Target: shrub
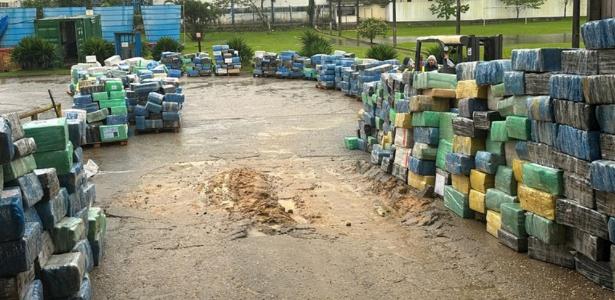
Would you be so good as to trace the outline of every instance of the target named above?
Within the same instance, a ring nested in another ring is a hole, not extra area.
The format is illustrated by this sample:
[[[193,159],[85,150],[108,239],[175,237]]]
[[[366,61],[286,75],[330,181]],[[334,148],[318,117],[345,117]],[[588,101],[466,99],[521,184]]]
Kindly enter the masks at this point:
[[[247,64],[251,64],[252,59],[254,55],[254,51],[253,50],[242,37],[234,37],[226,42],[226,43],[230,48],[231,49],[239,51],[239,55],[241,59],[241,63],[245,65]]]
[[[310,57],[316,54],[330,54],[333,49],[331,43],[316,32],[308,30],[304,32],[300,38],[302,44],[302,48],[300,52],[302,56]]]
[[[380,60],[382,61],[396,58],[398,54],[396,49],[389,45],[383,44],[376,44],[378,45],[373,45],[367,52],[367,57],[370,58]]]
[[[13,62],[19,64],[22,69],[39,69],[52,68],[57,61],[57,58],[54,45],[36,36],[30,36],[22,39],[12,51],[11,56]]]
[[[152,55],[154,60],[160,60],[162,52],[181,52],[182,48],[182,47],[179,42],[174,39],[170,37],[162,37],[156,43],[152,50]]]
[[[113,44],[103,39],[99,38],[93,38],[86,41],[81,48],[81,52],[83,56],[91,55],[95,55],[98,62],[102,64],[104,63],[104,60],[114,55],[115,51]]]

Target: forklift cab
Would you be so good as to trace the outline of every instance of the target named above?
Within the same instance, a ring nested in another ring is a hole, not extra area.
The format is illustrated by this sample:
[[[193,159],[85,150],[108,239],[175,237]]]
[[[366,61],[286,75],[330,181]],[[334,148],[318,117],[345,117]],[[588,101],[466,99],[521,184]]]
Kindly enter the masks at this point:
[[[415,61],[422,66],[426,60],[427,53],[427,48],[437,47],[439,50],[438,52],[440,57],[437,57],[438,63],[444,66],[440,71],[448,73],[452,72],[451,68],[447,66],[443,60],[442,55],[446,47],[448,49],[449,57],[455,64],[462,62],[467,62],[484,60],[485,61],[501,59],[503,50],[503,39],[502,35],[490,37],[477,37],[473,35],[466,36],[464,35],[448,35],[446,36],[429,36],[417,38],[416,45],[416,54]],[[481,48],[484,52],[481,58]]]

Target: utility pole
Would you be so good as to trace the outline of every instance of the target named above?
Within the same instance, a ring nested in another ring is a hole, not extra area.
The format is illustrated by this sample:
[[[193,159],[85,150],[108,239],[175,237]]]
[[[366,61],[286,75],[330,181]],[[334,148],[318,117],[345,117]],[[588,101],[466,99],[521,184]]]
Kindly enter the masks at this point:
[[[461,0],[457,0],[456,13],[456,34],[459,35],[461,34]]]
[[[235,23],[235,10],[234,12],[235,5],[234,0],[231,0],[231,12],[232,24],[234,27]]]
[[[342,37],[341,36],[341,29],[342,31],[341,25],[342,21],[341,8],[341,0],[338,0],[337,3],[337,15],[338,23],[337,21],[338,36]]]
[[[275,21],[274,14],[274,4],[275,0],[271,0],[271,24],[273,25]]]
[[[334,0],[328,0],[329,6],[329,26],[330,34],[332,34],[333,22],[334,24],[333,12],[332,1]]]
[[[572,24],[573,28],[572,29],[572,47],[575,48],[579,48],[580,46],[580,35],[579,31],[580,25],[580,0],[573,0],[573,20]]]
[[[393,46],[396,47],[397,45],[397,27],[396,8],[396,0],[393,0]]]
[[[359,0],[356,0],[355,4],[356,16],[356,27],[354,28],[358,29],[356,31],[356,42],[358,47],[360,43],[359,41],[359,37],[360,39],[358,28],[360,21],[359,14],[360,16],[359,9]]]

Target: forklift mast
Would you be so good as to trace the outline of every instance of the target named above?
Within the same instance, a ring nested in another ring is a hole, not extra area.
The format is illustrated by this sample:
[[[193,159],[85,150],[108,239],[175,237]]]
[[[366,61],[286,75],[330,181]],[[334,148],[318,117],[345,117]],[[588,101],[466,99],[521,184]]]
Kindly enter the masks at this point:
[[[471,62],[472,61],[478,61],[482,60],[487,61],[501,59],[503,54],[503,37],[501,34],[496,36],[486,37],[477,37],[473,35],[468,36],[466,50],[467,57],[465,61]],[[481,45],[483,49],[483,57],[481,57]]]

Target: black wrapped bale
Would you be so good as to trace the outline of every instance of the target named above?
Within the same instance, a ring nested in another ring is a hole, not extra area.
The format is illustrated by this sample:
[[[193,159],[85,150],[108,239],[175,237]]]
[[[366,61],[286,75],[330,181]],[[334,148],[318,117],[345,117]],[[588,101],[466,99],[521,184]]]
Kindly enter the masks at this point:
[[[602,50],[597,50],[598,54],[598,70],[600,74],[615,74],[615,49],[600,49]]]
[[[94,266],[94,261],[93,254],[89,241],[86,239],[79,241],[71,251],[72,252],[77,252],[81,253],[85,260],[85,271],[89,273],[93,270]]]
[[[34,139],[35,138],[24,138],[19,140],[18,140],[13,143],[14,147],[15,154],[15,158],[19,158],[27,156],[35,152],[36,150],[36,143]]]
[[[577,253],[574,257],[577,272],[581,274],[591,281],[601,286],[611,289],[613,289],[613,272],[609,263],[610,262],[600,262],[594,261],[590,259],[579,253]]]
[[[498,238],[501,243],[519,253],[523,253],[528,251],[528,237],[518,237],[511,233],[503,229],[498,229]]]
[[[595,190],[595,195],[596,207],[597,211],[610,216],[615,216],[615,193],[612,193]]]
[[[577,203],[582,206],[590,209],[594,209],[596,207],[596,203],[594,195],[594,191],[589,180],[572,173],[565,172],[563,177],[564,185],[564,193],[565,197]]]
[[[600,143],[601,155],[602,159],[611,160],[615,160],[615,135],[607,134],[602,133],[600,136]]]
[[[392,173],[393,165],[393,159],[389,156],[385,156],[387,157],[383,157],[381,161],[380,167],[382,171],[388,174],[390,174]]]
[[[31,208],[43,198],[44,194],[42,186],[37,176],[33,173],[29,173],[7,184],[13,185],[13,186],[21,191],[24,209]]]
[[[590,177],[590,163],[586,161],[582,160],[566,154],[553,150],[552,153],[554,165],[560,168],[566,172],[574,173],[584,178],[589,179]]]
[[[565,245],[550,245],[545,243],[534,237],[530,236],[528,239],[528,256],[534,259],[550,263],[563,267],[574,269],[575,265],[574,257],[571,253],[569,248]]]
[[[39,202],[35,207],[39,216],[42,221],[43,227],[45,230],[52,231],[55,224],[59,222],[66,216],[68,208],[68,194],[63,187],[60,192],[57,193],[57,195],[49,200]]]
[[[557,135],[559,125],[557,123],[547,122],[532,120],[531,123],[531,135],[532,141],[545,144],[551,146],[555,145],[555,142]]]
[[[595,105],[602,104],[615,104],[615,75],[595,75],[583,78],[582,85],[586,103]]]
[[[474,120],[468,118],[462,117],[454,117],[453,120],[453,131],[455,135],[467,137],[479,138],[483,138],[487,136],[487,131],[476,128],[475,125]]]
[[[100,136],[100,129],[98,125],[90,124],[89,123],[86,127],[86,140],[87,144],[101,143]]]
[[[528,160],[534,163],[538,164],[552,168],[557,168],[553,161],[552,148],[548,145],[540,143],[532,142],[527,142],[528,156]]]
[[[10,188],[1,192],[0,197],[0,242],[4,242],[13,241],[19,239],[23,236],[25,227],[25,220],[22,197],[19,188]]]
[[[525,73],[525,94],[530,95],[549,95],[549,80],[551,76],[551,73]]]
[[[598,74],[598,51],[594,50],[577,49],[575,50],[568,50],[562,51],[562,57],[561,55],[562,65],[562,72],[567,74],[588,75],[594,75]]]
[[[598,105],[595,110],[595,117],[597,121],[601,131],[604,133],[615,134],[615,122],[613,122],[615,118],[615,105]]]
[[[408,180],[408,168],[401,166],[402,165],[393,164],[391,174],[395,177],[404,182],[407,182]]]
[[[558,199],[556,202],[556,221],[557,223],[573,227],[603,239],[608,239],[608,217],[604,214],[599,212],[582,206],[569,199]]]
[[[6,277],[30,270],[34,266],[34,262],[41,249],[41,237],[42,229],[40,224],[33,222],[28,222],[25,226],[25,230],[22,238],[12,241],[0,243],[0,277]]]
[[[555,117],[555,121],[560,124],[568,125],[580,129],[588,131],[589,130],[596,130],[598,126],[595,113],[595,106],[586,104],[581,102],[577,102],[564,100],[557,100],[553,100],[553,109]]]
[[[0,299],[11,300],[21,300],[23,299],[30,300],[29,298],[25,298],[26,293],[28,292],[29,284],[33,281],[35,277],[35,273],[33,267],[30,270],[16,274],[17,275],[1,278],[0,279]]]
[[[73,163],[70,170],[67,174],[57,176],[61,186],[67,189],[70,194],[77,192],[83,184],[85,180],[85,171],[82,164],[78,163]]]
[[[577,229],[573,228],[572,232],[571,243],[571,247],[578,252],[595,261],[608,261],[610,254],[610,241],[602,239]]]
[[[0,164],[4,164],[8,163],[13,160],[15,151],[13,143],[12,130],[8,120],[0,116]]]
[[[51,199],[56,197],[59,192],[60,188],[59,180],[58,179],[55,168],[48,168],[46,169],[35,169],[34,173],[38,178],[42,188],[43,192],[43,196],[42,201],[48,201]]]
[[[459,112],[459,116],[467,118],[472,118],[475,111],[485,111],[489,110],[487,106],[487,100],[468,98],[459,100],[458,104]]]
[[[52,255],[56,251],[54,246],[52,237],[48,231],[44,231],[41,235],[41,249],[39,253],[35,262],[35,267],[36,277],[39,278],[42,276],[42,270],[43,266],[47,264],[47,262]]]
[[[494,121],[500,121],[505,119],[496,111],[475,111],[473,115],[474,127],[477,129],[485,130],[489,130],[491,127],[491,122]]]
[[[78,252],[55,255],[53,255],[43,269],[42,280],[45,288],[51,298],[61,298],[71,296],[79,292],[85,272],[85,258]]]

